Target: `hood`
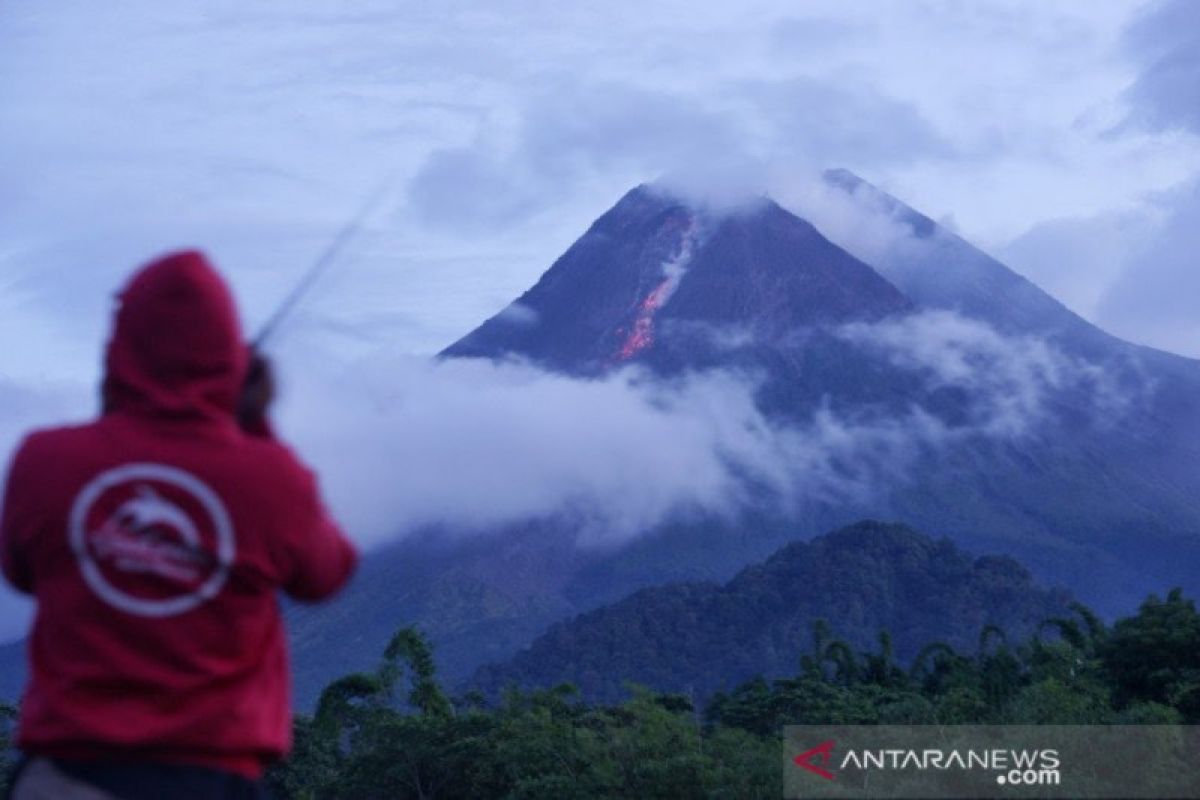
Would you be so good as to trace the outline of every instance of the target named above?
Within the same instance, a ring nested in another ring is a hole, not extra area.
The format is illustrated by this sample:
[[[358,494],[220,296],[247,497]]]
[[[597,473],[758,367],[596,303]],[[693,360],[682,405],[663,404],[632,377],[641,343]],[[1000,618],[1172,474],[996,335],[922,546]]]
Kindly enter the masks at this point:
[[[248,364],[249,350],[242,337],[234,300],[228,286],[202,253],[189,250],[166,255],[138,270],[119,294],[112,334],[106,350],[104,391],[107,409],[168,418],[233,417]]]

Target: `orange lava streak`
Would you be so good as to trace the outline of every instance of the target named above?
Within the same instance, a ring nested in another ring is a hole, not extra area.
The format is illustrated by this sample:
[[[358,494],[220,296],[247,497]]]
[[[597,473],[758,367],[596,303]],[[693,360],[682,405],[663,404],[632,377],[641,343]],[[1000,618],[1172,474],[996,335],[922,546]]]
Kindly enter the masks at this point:
[[[691,257],[696,231],[695,219],[688,218],[682,228],[678,253],[662,266],[665,276],[655,287],[636,307],[636,315],[629,332],[613,358],[617,362],[627,361],[653,344],[654,340],[653,324],[655,315],[670,298],[681,281],[684,269]],[[622,328],[616,332],[623,335],[626,329]]]
[[[617,361],[626,361],[652,344],[654,340],[653,329],[653,318],[669,294],[672,287],[670,278],[665,278],[638,304],[638,314],[630,332],[616,356]]]

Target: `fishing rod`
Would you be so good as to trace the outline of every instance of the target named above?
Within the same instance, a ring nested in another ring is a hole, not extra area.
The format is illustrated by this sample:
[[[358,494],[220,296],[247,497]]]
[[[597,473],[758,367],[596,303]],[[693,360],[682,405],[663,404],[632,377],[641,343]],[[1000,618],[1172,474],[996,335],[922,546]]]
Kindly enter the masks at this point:
[[[387,194],[393,183],[394,175],[388,175],[365,200],[355,215],[347,221],[312,265],[302,276],[298,282],[260,329],[251,341],[251,347],[254,352],[260,352],[262,346],[283,320],[305,295],[321,275],[335,260],[348,243],[357,235],[365,222]]]

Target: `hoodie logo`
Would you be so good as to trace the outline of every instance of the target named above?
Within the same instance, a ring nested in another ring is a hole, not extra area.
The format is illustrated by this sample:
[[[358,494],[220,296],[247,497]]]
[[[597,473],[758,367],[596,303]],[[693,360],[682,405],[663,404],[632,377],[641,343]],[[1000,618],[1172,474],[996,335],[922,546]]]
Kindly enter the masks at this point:
[[[199,479],[182,469],[154,463],[133,463],[110,469],[93,478],[77,496],[70,511],[69,528],[71,545],[85,583],[106,603],[138,616],[163,617],[184,613],[217,595],[225,583],[236,553],[235,535],[227,512],[219,497]]]

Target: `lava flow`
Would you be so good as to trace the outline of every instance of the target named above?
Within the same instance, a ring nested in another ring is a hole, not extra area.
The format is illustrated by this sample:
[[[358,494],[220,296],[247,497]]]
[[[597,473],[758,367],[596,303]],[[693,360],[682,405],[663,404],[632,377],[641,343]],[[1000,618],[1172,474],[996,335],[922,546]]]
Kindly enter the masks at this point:
[[[696,237],[696,221],[689,217],[683,229],[677,254],[662,265],[663,279],[636,305],[636,316],[621,346],[613,357],[616,362],[626,362],[654,343],[654,316],[667,303],[679,284],[690,260]]]

